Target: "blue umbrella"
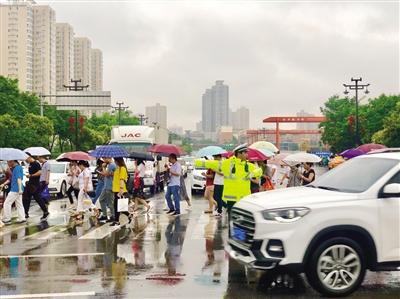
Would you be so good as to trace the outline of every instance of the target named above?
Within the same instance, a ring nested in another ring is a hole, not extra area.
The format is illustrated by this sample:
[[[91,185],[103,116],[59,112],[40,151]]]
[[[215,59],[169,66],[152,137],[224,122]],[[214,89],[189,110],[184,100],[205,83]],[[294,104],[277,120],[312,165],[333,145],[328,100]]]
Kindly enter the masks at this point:
[[[28,155],[24,152],[18,149],[10,148],[0,148],[0,160],[6,161],[13,160],[26,160],[28,157]]]
[[[124,157],[128,157],[129,153],[124,149],[119,146],[115,145],[107,145],[103,146],[100,146],[91,152],[90,155],[91,156],[98,158],[106,157],[109,158]]]
[[[208,146],[201,149],[197,152],[197,157],[205,157],[217,155],[221,155],[226,153],[228,152],[224,149],[218,146]]]

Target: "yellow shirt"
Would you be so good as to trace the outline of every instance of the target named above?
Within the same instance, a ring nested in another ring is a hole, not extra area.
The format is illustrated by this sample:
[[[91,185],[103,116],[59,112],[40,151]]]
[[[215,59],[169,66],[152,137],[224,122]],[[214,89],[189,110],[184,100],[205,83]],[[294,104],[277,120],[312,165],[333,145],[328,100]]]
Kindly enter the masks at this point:
[[[122,180],[124,181],[124,185],[123,191],[124,193],[127,192],[126,183],[128,179],[128,175],[126,167],[120,167],[118,165],[114,173],[112,188],[112,191],[116,193],[120,192],[120,181]]]

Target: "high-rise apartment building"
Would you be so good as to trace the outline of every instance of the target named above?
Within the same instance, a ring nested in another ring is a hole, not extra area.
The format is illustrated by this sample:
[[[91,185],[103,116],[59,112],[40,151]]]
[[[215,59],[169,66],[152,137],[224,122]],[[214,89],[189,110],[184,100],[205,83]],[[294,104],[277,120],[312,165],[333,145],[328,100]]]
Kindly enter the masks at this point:
[[[11,4],[0,4],[0,75],[19,80],[19,88],[25,91],[33,91],[33,85],[33,12],[32,3],[26,1],[22,2],[16,1]]]
[[[92,83],[91,80],[91,42],[89,38],[83,37],[74,38],[74,79],[78,80],[81,79],[82,81],[82,85],[89,85]],[[91,87],[88,88],[91,89]]]
[[[167,107],[163,106],[158,103],[154,106],[150,106],[145,108],[145,114],[147,118],[147,123],[150,125],[156,124],[162,128],[167,128]]]
[[[93,91],[102,91],[103,89],[103,58],[102,51],[98,49],[92,49],[91,52],[91,80],[90,89]]]
[[[56,95],[56,31],[55,12],[49,5],[34,5],[33,8],[33,91],[38,94],[47,95]],[[55,98],[46,97],[47,102],[55,102]]]
[[[69,85],[71,79],[74,79],[74,32],[73,28],[70,24],[66,23],[56,23],[56,87],[57,91],[61,91],[66,89],[62,85]]]
[[[249,129],[249,109],[245,107],[240,107],[240,108],[233,112],[232,113],[232,126],[234,131],[238,131],[245,130]]]
[[[224,81],[218,80],[214,86],[210,89],[206,90],[202,97],[202,126],[204,132],[217,132],[220,127],[224,126],[228,126],[230,121],[229,113],[229,87],[223,84]]]

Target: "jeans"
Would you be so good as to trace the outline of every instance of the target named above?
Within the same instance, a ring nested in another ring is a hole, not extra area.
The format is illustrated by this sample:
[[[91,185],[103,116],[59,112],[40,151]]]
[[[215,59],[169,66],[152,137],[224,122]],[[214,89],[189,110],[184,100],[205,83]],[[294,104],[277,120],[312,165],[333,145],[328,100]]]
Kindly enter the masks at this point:
[[[77,199],[78,199],[79,189],[76,189],[72,186],[71,185],[67,191],[67,195],[69,199],[71,205],[72,204],[74,203],[72,195],[73,192],[76,198]]]
[[[96,202],[99,198],[104,188],[104,180],[99,180],[96,186],[95,193],[95,195],[93,199],[92,200],[93,204],[97,203]]]
[[[3,217],[3,221],[6,222],[10,221],[12,216],[12,204],[15,202],[18,214],[18,221],[22,221],[25,220],[25,212],[24,207],[22,201],[22,195],[21,195],[16,192],[9,192],[6,199],[4,203],[3,212],[4,213]]]
[[[223,193],[224,185],[214,185],[214,199],[217,203],[217,209],[218,213],[222,213],[223,206],[224,207],[226,207],[226,203],[224,202],[222,198],[223,198]]]
[[[33,197],[40,207],[44,214],[47,214],[48,212],[47,206],[45,205],[45,201],[41,198],[40,193],[40,186],[36,186],[32,184],[27,183],[23,195],[23,203],[25,211],[25,215],[29,217],[29,213],[30,205],[32,197]]]
[[[180,186],[168,186],[167,189],[166,195],[165,195],[170,212],[171,211],[175,211],[176,213],[180,213],[180,195],[179,190],[180,192]],[[173,196],[174,203],[175,204],[173,204],[171,196],[172,198]]]
[[[101,206],[102,214],[102,215],[107,217],[107,207],[109,208],[111,213],[111,217],[114,217],[114,204],[113,202],[114,198],[114,194],[112,191],[112,190],[103,189],[103,190],[100,195],[98,200],[99,200]]]

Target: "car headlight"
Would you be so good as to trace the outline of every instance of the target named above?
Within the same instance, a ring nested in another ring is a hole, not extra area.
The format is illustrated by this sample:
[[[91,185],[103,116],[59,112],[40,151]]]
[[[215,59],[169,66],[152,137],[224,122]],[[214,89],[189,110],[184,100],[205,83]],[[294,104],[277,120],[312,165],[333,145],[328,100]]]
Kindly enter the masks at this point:
[[[202,176],[198,176],[196,175],[195,174],[194,179],[202,181],[204,180],[204,177]]]
[[[310,208],[301,207],[297,207],[295,208],[288,208],[276,209],[266,210],[262,212],[262,214],[263,218],[267,220],[280,222],[285,223],[295,222],[306,215],[310,212]]]

